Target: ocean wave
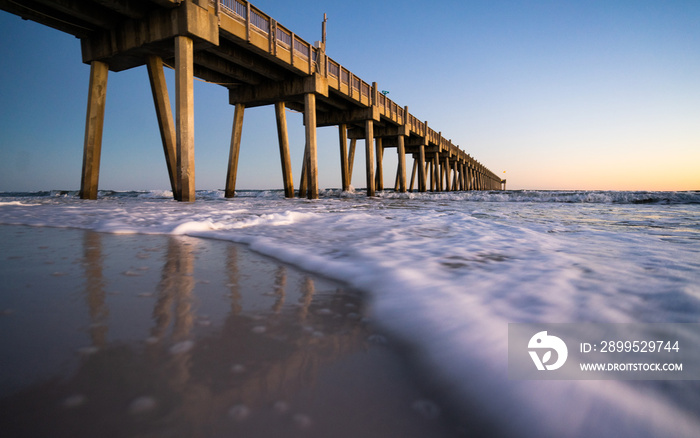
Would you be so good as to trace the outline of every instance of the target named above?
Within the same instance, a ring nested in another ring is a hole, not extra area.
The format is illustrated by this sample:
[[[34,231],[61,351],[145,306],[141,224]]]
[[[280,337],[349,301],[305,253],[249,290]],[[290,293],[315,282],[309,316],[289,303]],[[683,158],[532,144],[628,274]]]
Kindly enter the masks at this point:
[[[673,192],[651,191],[551,191],[530,190],[515,190],[511,191],[484,191],[425,193],[400,193],[391,191],[381,192],[378,197],[388,198],[425,199],[451,201],[499,202],[561,203],[621,204],[700,204],[700,191],[685,191]]]
[[[377,199],[396,199],[442,201],[491,202],[563,203],[604,204],[700,204],[700,191],[635,191],[539,190],[480,191],[444,192],[410,192],[402,193],[391,190],[377,192]],[[152,190],[134,191],[100,190],[97,197],[107,198],[173,199],[173,195],[171,190]],[[28,198],[79,198],[79,190],[52,190],[33,192],[0,192],[0,198],[11,198],[15,199]],[[344,191],[338,188],[327,188],[319,191],[319,198],[366,199],[366,190],[361,188]],[[268,190],[237,190],[233,198],[284,199],[284,191],[280,189]],[[196,199],[207,201],[226,199],[223,190],[197,190]]]

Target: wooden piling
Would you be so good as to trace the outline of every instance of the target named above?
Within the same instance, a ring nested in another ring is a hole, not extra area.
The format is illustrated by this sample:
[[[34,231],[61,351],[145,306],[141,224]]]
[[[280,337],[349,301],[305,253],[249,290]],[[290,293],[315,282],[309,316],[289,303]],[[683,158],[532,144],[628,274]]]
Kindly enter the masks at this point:
[[[406,192],[406,165],[405,142],[405,137],[402,135],[398,135],[398,146],[397,150],[398,156],[398,165],[397,170],[399,186],[399,190],[402,194]]]
[[[350,149],[348,153],[348,186],[352,186],[352,178],[354,163],[355,154],[357,139],[352,138],[350,142]]]
[[[454,162],[455,181],[456,191],[463,191],[463,172],[462,161],[458,160]]]
[[[174,199],[181,199],[181,190],[177,176],[177,168],[176,135],[172,111],[163,68],[163,63],[162,58],[155,56],[149,56],[147,62],[147,68],[162,142],[169,178]]]
[[[418,188],[420,192],[426,192],[427,190],[426,162],[425,149],[425,145],[419,145],[419,154],[418,165],[419,169],[418,178]]]
[[[179,201],[188,202],[193,202],[195,198],[194,137],[193,67],[193,40],[186,36],[175,36],[176,107],[177,115],[177,175],[181,192]]]
[[[237,172],[240,148],[243,124],[245,105],[241,104],[235,104],[234,115],[231,139],[229,158],[226,182],[225,191],[225,198],[233,198],[235,195]]]
[[[340,148],[341,168],[341,175],[342,191],[349,191],[349,173],[347,143],[347,124],[339,124],[339,144]]]
[[[308,157],[308,147],[305,147],[302,163],[301,175],[300,176],[299,192],[298,196],[301,198],[307,197],[308,177],[307,167]]]
[[[470,162],[468,169],[469,179],[469,186],[468,190],[472,191],[475,190],[475,178],[473,164]]]
[[[294,190],[289,147],[288,133],[286,115],[285,102],[275,102],[275,108],[278,136],[281,163],[284,189],[286,198],[294,198]]]
[[[446,191],[450,191],[452,190],[451,179],[451,173],[452,169],[451,169],[449,156],[446,155],[444,159],[444,163],[445,183],[444,190]]]
[[[373,151],[374,131],[374,121],[370,119],[365,121],[365,138],[366,160],[366,172],[367,196],[375,196],[374,161]]]
[[[377,191],[383,191],[383,145],[381,137],[377,137],[375,141],[376,149],[376,182],[375,186]]]
[[[414,183],[418,165],[418,160],[414,158],[413,166],[410,181],[408,188],[408,190],[412,192],[413,190]]]
[[[430,191],[434,191],[435,182],[434,179],[433,161],[431,157],[426,163],[426,172],[428,176],[429,180],[428,189]]]
[[[98,61],[91,62],[89,85],[84,146],[80,198],[95,200],[97,197],[102,140],[106,99],[108,72],[108,64]]]
[[[318,199],[319,195],[318,190],[317,144],[316,127],[316,95],[313,93],[306,93],[305,96],[306,146],[308,153],[306,159],[307,175],[308,191],[307,195],[309,199]]]
[[[397,169],[394,185],[394,191],[397,192],[399,191],[399,183],[400,177],[399,172],[400,172],[398,168]]]
[[[442,184],[440,172],[440,161],[438,152],[434,152],[433,157],[433,164],[434,190],[437,191],[442,191]]]

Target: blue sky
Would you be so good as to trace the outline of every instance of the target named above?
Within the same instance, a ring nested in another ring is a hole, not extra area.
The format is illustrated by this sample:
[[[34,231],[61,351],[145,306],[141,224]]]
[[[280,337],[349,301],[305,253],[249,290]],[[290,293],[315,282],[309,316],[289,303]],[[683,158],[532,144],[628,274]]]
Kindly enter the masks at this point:
[[[328,13],[328,54],[368,82],[376,81],[399,106],[408,105],[411,112],[507,180],[511,189],[700,190],[700,17],[699,1],[434,1],[360,1],[347,2],[259,0],[252,3],[309,42],[320,39],[322,15]],[[89,67],[81,62],[79,39],[0,11],[0,192],[79,188]],[[169,185],[145,67],[109,74],[100,189],[167,189]],[[233,113],[225,88],[196,81],[195,90],[196,189],[219,189],[224,187]],[[282,188],[273,107],[247,109],[239,165],[238,188]],[[337,128],[319,128],[319,175],[321,187],[339,187],[340,178]],[[295,186],[299,178],[304,142],[301,114],[288,112]],[[359,142],[352,185],[364,187],[364,146]],[[396,161],[394,149],[385,152],[385,185],[392,186]],[[174,74],[166,69],[172,99]]]

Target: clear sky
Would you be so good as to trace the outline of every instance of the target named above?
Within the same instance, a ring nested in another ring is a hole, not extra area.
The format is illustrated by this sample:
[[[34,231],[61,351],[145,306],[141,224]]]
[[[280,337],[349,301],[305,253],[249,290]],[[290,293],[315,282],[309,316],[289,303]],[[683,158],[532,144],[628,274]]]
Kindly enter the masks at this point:
[[[510,189],[700,190],[700,0],[503,1],[497,0],[376,1],[258,0],[252,3],[309,42],[320,40],[322,15],[328,13],[328,55],[369,83],[376,81],[401,106],[408,105],[412,114],[429,124],[508,182]],[[0,10],[0,191],[24,191],[79,188],[87,96],[89,66],[82,63],[78,39]],[[109,75],[100,182],[100,189],[168,189],[169,185],[146,69],[142,67]],[[195,82],[196,189],[224,188],[233,114],[226,90],[218,85]],[[237,188],[282,188],[282,181],[273,107],[261,107],[246,111]],[[319,128],[319,186],[340,187],[338,128]],[[295,185],[298,185],[304,142],[301,114],[289,111],[288,116]],[[358,141],[353,186],[364,187],[364,144]],[[385,153],[385,186],[392,186],[396,164],[395,148]],[[172,102],[174,73],[166,69]]]

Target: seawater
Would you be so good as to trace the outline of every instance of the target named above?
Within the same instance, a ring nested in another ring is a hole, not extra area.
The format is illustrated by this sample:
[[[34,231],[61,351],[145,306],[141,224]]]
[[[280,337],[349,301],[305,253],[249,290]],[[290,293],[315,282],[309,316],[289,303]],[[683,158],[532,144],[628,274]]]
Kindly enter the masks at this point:
[[[244,243],[257,252],[360,288],[370,296],[373,319],[409,347],[426,378],[441,387],[457,413],[504,426],[515,436],[697,436],[700,424],[700,381],[517,381],[507,379],[507,342],[508,322],[556,323],[579,322],[629,323],[634,322],[700,322],[700,192],[507,191],[503,192],[399,193],[385,192],[371,199],[360,193],[326,190],[319,200],[284,199],[282,191],[242,191],[233,199],[225,199],[221,191],[197,192],[198,201],[190,204],[176,203],[168,191],[124,192],[104,191],[97,202],[79,200],[76,192],[0,193],[0,224],[18,224],[42,227],[72,227],[110,233],[177,234]]]

